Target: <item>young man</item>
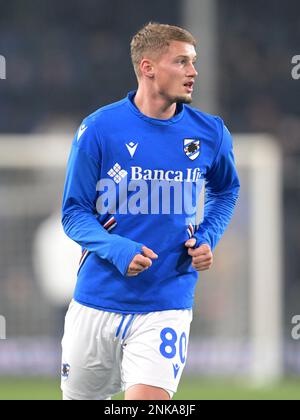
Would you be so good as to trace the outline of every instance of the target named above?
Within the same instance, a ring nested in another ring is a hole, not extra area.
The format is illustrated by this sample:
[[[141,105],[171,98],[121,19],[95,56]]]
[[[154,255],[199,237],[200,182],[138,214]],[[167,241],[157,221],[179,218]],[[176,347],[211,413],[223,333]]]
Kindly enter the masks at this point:
[[[211,268],[213,257],[212,252],[230,220],[238,196],[239,182],[235,167],[230,134],[220,118],[205,114],[187,105],[192,101],[193,86],[197,75],[195,41],[190,33],[178,27],[149,23],[132,38],[131,55],[138,82],[138,89],[119,102],[103,107],[85,119],[75,136],[68,165],[63,202],[63,225],[67,235],[83,247],[74,299],[70,305],[66,318],[62,360],[62,387],[64,399],[107,399],[121,390],[125,390],[125,399],[170,399],[176,391],[185,364],[194,293],[199,271]],[[204,180],[206,184],[204,218],[200,226],[196,226],[196,211],[199,204],[199,193]]]

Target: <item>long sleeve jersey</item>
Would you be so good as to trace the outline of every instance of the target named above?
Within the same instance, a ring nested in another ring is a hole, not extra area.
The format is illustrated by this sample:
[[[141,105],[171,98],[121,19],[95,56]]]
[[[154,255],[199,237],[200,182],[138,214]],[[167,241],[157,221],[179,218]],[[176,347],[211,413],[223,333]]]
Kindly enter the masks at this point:
[[[101,108],[85,119],[75,135],[68,163],[62,209],[62,222],[66,234],[83,248],[74,295],[74,299],[81,304],[101,310],[124,313],[140,313],[176,309],[192,308],[198,274],[192,266],[185,243],[191,236],[197,239],[196,247],[205,243],[214,249],[230,221],[238,195],[239,181],[234,161],[231,135],[220,118],[206,114],[185,104],[177,104],[176,114],[167,121],[151,118],[141,113],[134,103],[135,92],[130,92],[127,97],[120,101]],[[150,268],[136,276],[132,277],[126,275],[130,263],[136,254],[142,253],[143,244],[159,255]],[[203,219],[199,226],[196,222],[200,191],[205,184],[205,198]]]

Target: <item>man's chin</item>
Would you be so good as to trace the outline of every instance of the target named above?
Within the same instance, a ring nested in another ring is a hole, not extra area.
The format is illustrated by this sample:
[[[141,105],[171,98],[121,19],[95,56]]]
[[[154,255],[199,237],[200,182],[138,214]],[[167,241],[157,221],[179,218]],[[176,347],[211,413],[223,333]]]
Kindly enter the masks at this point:
[[[174,102],[179,103],[188,104],[192,103],[192,96],[190,95],[181,95],[183,96],[179,96],[175,97]]]

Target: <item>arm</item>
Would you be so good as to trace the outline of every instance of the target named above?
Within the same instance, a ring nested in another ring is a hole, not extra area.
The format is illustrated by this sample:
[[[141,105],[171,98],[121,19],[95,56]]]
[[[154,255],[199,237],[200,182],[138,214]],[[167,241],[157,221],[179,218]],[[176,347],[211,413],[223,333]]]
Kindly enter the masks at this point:
[[[232,138],[227,128],[223,125],[223,131],[221,143],[215,159],[206,177],[206,187],[204,209],[204,219],[196,233],[194,234],[194,238],[188,241],[186,247],[196,246],[196,250],[189,249],[189,254],[194,257],[198,258],[196,262],[198,261],[202,263],[201,267],[205,266],[207,268],[199,268],[199,264],[195,268],[200,270],[210,268],[212,261],[212,255],[211,251],[215,248],[231,219],[238,196],[240,186],[233,155]],[[207,264],[203,264],[205,260]]]
[[[98,138],[95,129],[92,124],[86,124],[86,129],[80,137],[77,133],[73,142],[72,148],[68,163],[62,208],[62,222],[65,232],[70,238],[89,251],[95,253],[99,258],[104,259],[115,265],[118,270],[124,275],[126,275],[130,263],[136,254],[142,253],[142,244],[137,243],[128,239],[107,232],[101,225],[96,217],[96,203],[97,195],[96,186],[100,176],[100,169],[101,145]]]

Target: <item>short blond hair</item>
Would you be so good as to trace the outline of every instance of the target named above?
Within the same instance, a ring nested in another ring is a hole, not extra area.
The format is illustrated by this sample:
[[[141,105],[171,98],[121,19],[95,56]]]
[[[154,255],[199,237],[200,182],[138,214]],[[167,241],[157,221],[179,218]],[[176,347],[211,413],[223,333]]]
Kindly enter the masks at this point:
[[[154,23],[150,22],[137,32],[133,37],[130,45],[131,49],[131,58],[135,72],[138,78],[140,77],[140,73],[139,66],[146,53],[155,54],[159,54],[166,51],[169,46],[171,41],[179,41],[188,43],[196,47],[196,41],[190,32],[180,27],[166,24]]]

